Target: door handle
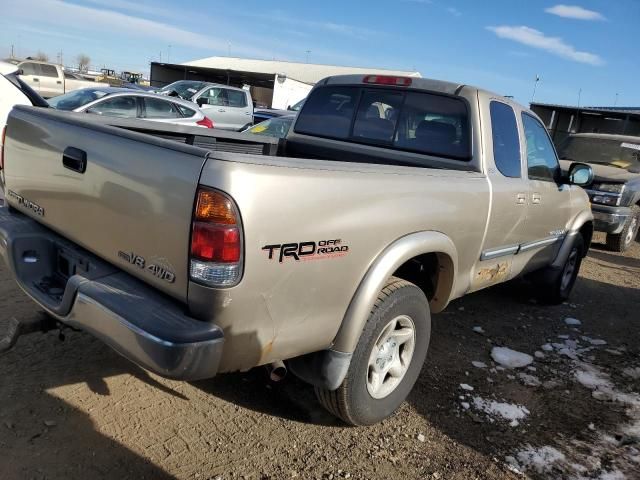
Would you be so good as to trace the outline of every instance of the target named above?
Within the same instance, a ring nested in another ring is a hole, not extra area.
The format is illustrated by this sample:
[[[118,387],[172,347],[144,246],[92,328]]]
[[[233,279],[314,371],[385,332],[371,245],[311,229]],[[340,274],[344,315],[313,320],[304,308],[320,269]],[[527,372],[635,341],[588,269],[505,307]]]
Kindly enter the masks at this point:
[[[537,193],[533,193],[532,196],[532,203],[535,204],[540,204],[541,202],[541,194]]]
[[[35,82],[39,82],[39,78],[33,78],[34,83]]]
[[[218,109],[218,112],[224,112],[227,110],[223,109]]]
[[[55,83],[59,84],[63,83],[59,80]]]
[[[67,147],[63,153],[63,166],[68,169],[75,171],[79,173],[85,173],[87,164],[87,158],[86,152],[80,149],[73,147]]]
[[[526,202],[526,194],[522,193],[520,193],[516,195],[517,200],[517,204],[525,204]]]

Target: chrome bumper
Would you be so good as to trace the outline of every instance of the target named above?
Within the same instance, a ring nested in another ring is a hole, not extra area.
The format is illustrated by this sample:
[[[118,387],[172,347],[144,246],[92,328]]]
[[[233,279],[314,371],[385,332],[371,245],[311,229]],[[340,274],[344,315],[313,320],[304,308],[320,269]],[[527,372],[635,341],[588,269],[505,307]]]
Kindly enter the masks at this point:
[[[617,234],[621,232],[631,213],[629,208],[625,207],[610,207],[592,204],[592,210],[594,218],[594,230],[604,232],[611,234]]]
[[[220,362],[224,341],[223,331],[214,324],[193,319],[184,313],[184,307],[178,303],[50,231],[33,220],[19,213],[10,213],[6,207],[0,209],[0,255],[21,288],[37,303],[62,323],[87,331],[136,364],[165,377],[184,380],[204,379],[215,376]],[[52,279],[60,277],[56,272],[60,250],[65,252],[66,257],[79,266],[76,273],[63,282],[54,283]]]

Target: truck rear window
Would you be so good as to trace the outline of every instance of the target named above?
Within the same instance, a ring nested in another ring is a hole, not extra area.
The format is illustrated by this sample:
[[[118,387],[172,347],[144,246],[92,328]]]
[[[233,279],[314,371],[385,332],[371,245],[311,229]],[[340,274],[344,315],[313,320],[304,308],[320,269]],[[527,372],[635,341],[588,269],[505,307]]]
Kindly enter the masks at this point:
[[[295,125],[295,132],[305,134],[407,151],[462,160],[470,160],[470,141],[469,116],[466,103],[462,99],[434,93],[383,88],[369,88],[353,86],[330,86],[315,89],[307,99]]]

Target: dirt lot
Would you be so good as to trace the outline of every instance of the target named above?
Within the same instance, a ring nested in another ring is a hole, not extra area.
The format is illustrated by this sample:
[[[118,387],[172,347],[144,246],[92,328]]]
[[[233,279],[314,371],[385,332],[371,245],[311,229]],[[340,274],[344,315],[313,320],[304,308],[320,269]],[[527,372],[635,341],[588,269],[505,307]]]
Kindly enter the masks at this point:
[[[640,313],[640,244],[623,256],[610,253],[597,243],[583,266],[571,303],[551,308],[534,304],[528,284],[507,285],[472,295],[455,302],[435,320],[429,357],[414,392],[396,416],[371,428],[345,428],[320,408],[311,389],[291,376],[279,384],[269,383],[263,369],[189,384],[165,380],[134,366],[86,334],[70,332],[62,343],[54,332],[23,337],[14,350],[0,358],[0,479],[176,478],[227,479],[345,478],[360,479],[498,479],[521,478],[519,472],[534,478],[596,478],[612,480],[640,478],[640,394]],[[0,269],[0,317],[37,315],[37,310]],[[493,346],[505,346],[537,357],[527,368],[499,370],[489,355]],[[579,319],[581,325],[567,325],[565,318]]]

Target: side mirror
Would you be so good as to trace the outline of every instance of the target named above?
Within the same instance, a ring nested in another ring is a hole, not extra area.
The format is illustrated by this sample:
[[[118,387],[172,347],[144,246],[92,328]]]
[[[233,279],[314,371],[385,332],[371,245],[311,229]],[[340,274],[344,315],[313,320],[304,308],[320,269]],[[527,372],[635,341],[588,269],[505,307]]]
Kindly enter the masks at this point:
[[[594,178],[593,168],[590,165],[582,163],[573,163],[570,167],[569,172],[568,179],[571,184],[583,187],[588,185],[592,183]]]
[[[201,107],[206,104],[208,105],[209,103],[208,98],[204,97],[203,97],[196,99],[196,103]]]

